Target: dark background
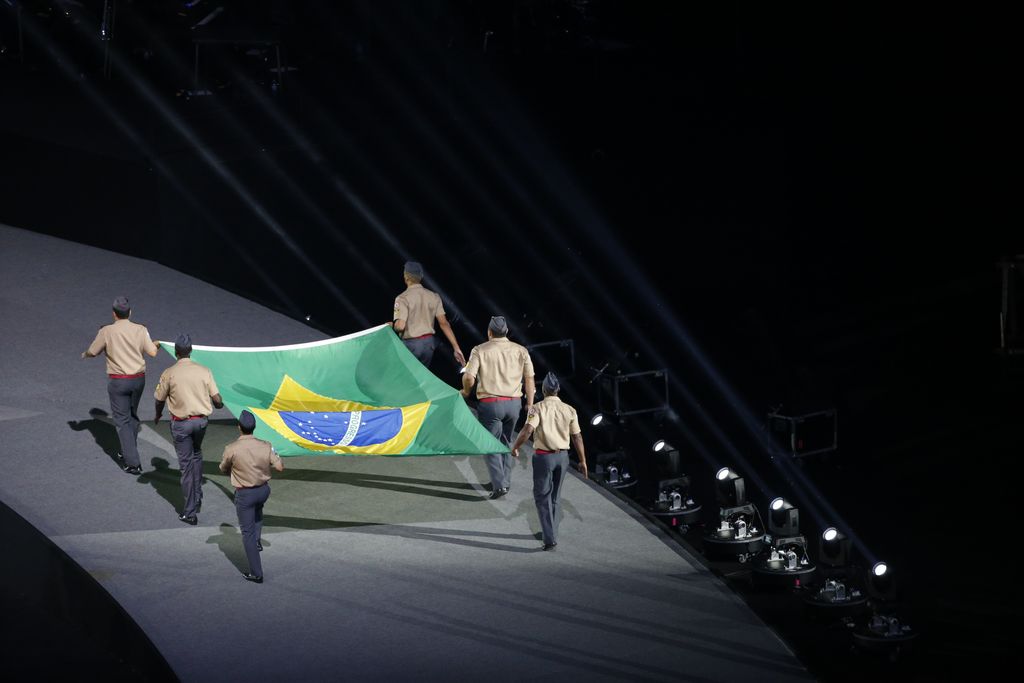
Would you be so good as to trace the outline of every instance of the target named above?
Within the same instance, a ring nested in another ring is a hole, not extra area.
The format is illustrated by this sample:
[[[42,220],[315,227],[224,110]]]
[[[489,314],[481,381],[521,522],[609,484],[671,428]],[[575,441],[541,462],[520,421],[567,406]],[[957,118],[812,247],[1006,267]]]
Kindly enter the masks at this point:
[[[844,3],[711,3],[543,0],[511,2],[128,2],[120,1],[110,49],[110,78],[105,77],[101,3],[21,3],[22,50],[15,7],[0,3],[0,222],[152,259],[242,294],[334,334],[388,321],[406,258],[423,261],[465,351],[481,341],[489,315],[504,313],[523,344],[574,339],[577,365],[565,392],[587,418],[597,409],[599,385],[613,374],[667,368],[671,409],[625,420],[617,429],[648,488],[656,468],[648,446],[658,436],[673,441],[712,514],[709,483],[719,465],[740,469],[758,505],[780,494],[799,504],[807,537],[835,524],[857,537],[860,562],[890,561],[902,588],[901,614],[924,634],[914,660],[893,672],[922,679],[951,679],[997,665],[1015,642],[1020,601],[1013,586],[1021,397],[1018,358],[999,353],[999,258],[1022,252],[1018,217],[1010,208],[1016,49],[1011,21],[993,11]],[[774,407],[793,415],[833,407],[839,415],[839,451],[796,461],[764,443],[764,416]],[[848,653],[827,662],[808,642],[808,629],[760,605],[821,677],[856,678]],[[458,381],[443,344],[432,369],[443,378]],[[195,25],[220,5],[225,10],[204,26]],[[201,41],[198,84],[195,80],[195,40]],[[551,350],[537,362],[560,368]],[[279,76],[275,44],[289,70]],[[592,453],[605,444],[588,430]]]

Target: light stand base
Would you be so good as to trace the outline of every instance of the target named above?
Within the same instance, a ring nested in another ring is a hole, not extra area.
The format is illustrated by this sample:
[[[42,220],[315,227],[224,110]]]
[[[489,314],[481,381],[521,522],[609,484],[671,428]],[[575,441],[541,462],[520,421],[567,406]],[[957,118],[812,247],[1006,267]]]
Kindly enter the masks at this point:
[[[695,505],[690,507],[672,511],[652,511],[651,514],[660,519],[673,528],[678,528],[683,534],[687,531],[689,526],[700,521],[702,509],[700,505]]]
[[[762,549],[764,545],[764,534],[761,533],[738,539],[725,537],[714,533],[703,536],[703,544],[706,556],[731,556],[736,558],[739,562],[744,563],[752,556]]]
[[[637,489],[638,480],[634,479],[632,481],[626,482],[611,483],[603,481],[600,482],[602,486],[612,490],[617,491],[631,498],[635,497],[635,493]]]
[[[829,621],[855,617],[863,613],[867,608],[867,597],[862,597],[839,601],[820,600],[813,597],[805,598],[804,603],[807,609],[816,616]]]
[[[800,587],[805,585],[806,581],[815,571],[815,567],[810,565],[790,570],[784,567],[775,568],[772,561],[759,560],[754,563],[752,575],[752,580],[755,585],[778,587]]]
[[[901,634],[892,636],[876,634],[866,630],[858,629],[852,633],[855,646],[862,651],[886,656],[890,661],[895,662],[901,654],[910,648],[919,634],[912,630]]]

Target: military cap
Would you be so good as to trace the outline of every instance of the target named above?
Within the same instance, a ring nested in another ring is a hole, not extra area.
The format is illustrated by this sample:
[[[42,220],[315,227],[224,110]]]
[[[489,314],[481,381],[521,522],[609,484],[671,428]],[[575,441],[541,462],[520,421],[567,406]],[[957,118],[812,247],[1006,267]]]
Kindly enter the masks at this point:
[[[251,433],[255,428],[256,424],[256,420],[253,414],[249,410],[244,410],[239,414],[238,421],[239,426],[244,430]]]
[[[504,316],[493,316],[490,321],[488,328],[491,331],[500,336],[508,334],[508,327]]]

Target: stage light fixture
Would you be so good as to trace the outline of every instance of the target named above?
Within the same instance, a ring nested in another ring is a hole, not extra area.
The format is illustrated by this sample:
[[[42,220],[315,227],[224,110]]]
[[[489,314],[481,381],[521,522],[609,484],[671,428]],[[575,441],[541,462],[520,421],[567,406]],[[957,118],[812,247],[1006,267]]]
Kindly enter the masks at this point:
[[[648,507],[656,517],[661,518],[670,526],[686,533],[691,525],[700,520],[701,507],[690,495],[691,480],[682,470],[681,452],[665,439],[659,439],[651,445],[652,472],[656,481],[654,501]]]
[[[743,563],[764,547],[765,534],[760,516],[755,506],[746,501],[744,479],[728,467],[723,467],[716,473],[716,497],[720,506],[718,527],[704,535],[704,551],[710,556],[731,556]]]
[[[851,541],[834,527],[829,527],[822,534],[818,557],[819,564],[834,568],[845,568],[849,563]]]
[[[783,537],[790,536],[794,536],[799,534],[799,511],[789,503],[779,496],[773,500],[770,505],[769,520],[769,532],[774,535]]]
[[[635,489],[637,482],[633,460],[626,451],[620,448],[614,451],[597,454],[595,458],[595,469],[594,473],[597,480],[610,488],[630,493]]]
[[[780,496],[771,501],[769,508],[768,525],[769,533],[766,537],[766,547],[754,561],[753,579],[757,584],[766,585],[800,587],[815,569],[808,558],[806,538],[799,533],[799,510]]]
[[[658,479],[656,487],[657,495],[652,508],[652,513],[666,521],[672,528],[678,528],[680,532],[686,533],[691,525],[700,520],[701,507],[690,495],[690,477],[684,474],[672,478]]]
[[[675,446],[660,438],[651,447],[651,461],[653,465],[654,480],[665,480],[683,476],[682,467],[682,457],[680,452]]]
[[[876,600],[883,601],[890,601],[896,598],[895,582],[893,580],[892,572],[886,562],[881,561],[875,563],[872,567],[868,576],[867,586],[869,596]]]
[[[614,415],[598,412],[589,419],[590,429],[594,439],[593,451],[598,452],[604,452],[609,453],[622,449],[619,439],[622,435],[622,421],[614,419]]]
[[[894,602],[897,596],[895,583],[892,570],[886,562],[876,562],[868,573],[867,580],[867,591],[871,599],[872,614],[866,623],[856,628],[853,633],[855,645],[863,650],[887,655],[890,661],[895,661],[903,650],[909,647],[918,634],[911,626],[901,621],[894,613]]]
[[[720,505],[729,507],[744,506],[747,502],[745,491],[745,484],[743,478],[727,467],[723,467],[716,474],[717,483],[716,492],[716,497]]]
[[[826,614],[836,619],[850,617],[860,614],[867,606],[867,597],[862,589],[862,584],[850,567],[851,541],[847,536],[834,527],[827,527],[820,536],[817,560],[818,566],[814,587],[804,602],[819,613]]]

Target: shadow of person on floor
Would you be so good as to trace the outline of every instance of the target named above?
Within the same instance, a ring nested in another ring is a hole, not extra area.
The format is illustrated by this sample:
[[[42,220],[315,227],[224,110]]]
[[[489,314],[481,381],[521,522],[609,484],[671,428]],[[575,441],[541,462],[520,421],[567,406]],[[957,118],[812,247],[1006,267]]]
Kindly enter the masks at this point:
[[[74,431],[89,431],[96,443],[106,455],[110,457],[112,461],[120,467],[121,463],[120,452],[120,442],[117,430],[107,412],[99,408],[93,408],[88,411],[92,419],[84,420],[70,420],[67,424]]]
[[[439,490],[425,487],[439,487],[472,490],[472,485],[468,484],[430,479],[423,479],[359,472],[342,472],[326,470],[302,469],[287,468],[283,473],[275,475],[275,479],[282,480],[345,484],[361,488],[368,488],[454,500],[462,502],[479,502],[484,499],[477,494],[471,495],[450,491]]]
[[[396,476],[371,473],[343,473],[350,475],[358,481],[364,480],[368,482],[374,481],[383,483],[408,484],[420,486],[428,486],[471,491],[475,491],[477,485],[468,482],[464,482]],[[477,496],[466,496],[460,497],[456,494],[448,494],[455,499],[475,499]],[[312,470],[286,470],[285,475],[288,471],[297,472],[308,472]],[[362,484],[356,482],[357,486]]]
[[[303,530],[317,530],[348,529],[352,532],[430,541],[477,548],[517,553],[527,553],[540,552],[542,548],[522,547],[476,539],[500,539],[531,540],[535,537],[531,534],[510,534],[407,525],[295,517],[269,514],[265,514],[263,520],[263,538],[275,531],[274,527]]]
[[[237,529],[228,523],[221,523],[219,527],[221,533],[210,536],[206,541],[207,544],[215,544],[233,566],[240,572],[245,573],[250,571],[248,560],[245,553],[241,535]],[[269,548],[269,543],[264,542],[264,546]]]
[[[467,536],[473,538],[527,540],[534,539],[534,534],[511,534],[495,532],[486,532],[406,525],[387,524],[374,522],[351,521],[277,515],[265,513],[263,519],[263,537],[274,532],[273,527],[304,530],[350,529],[355,532],[394,536],[518,553],[535,552],[541,549],[519,547],[493,542],[461,538]],[[313,481],[336,481],[341,478],[341,483],[350,483],[344,473],[302,470],[317,475]],[[213,479],[207,480],[232,500],[234,493],[230,486]],[[343,475],[338,478],[320,478],[318,475]],[[216,463],[206,463],[216,469]],[[272,495],[267,505],[273,505]],[[419,494],[423,490],[413,489]]]
[[[525,517],[534,537],[542,539],[542,531],[535,501],[531,492],[522,499],[511,513],[503,514],[506,519],[510,520],[521,516]],[[572,502],[566,499],[563,495],[560,499],[560,508],[561,512],[559,520],[560,525],[568,516],[580,521],[584,519]]]
[[[221,476],[228,476],[219,471],[219,461],[206,460],[204,455],[204,459],[202,465],[203,483],[210,481],[209,477],[210,475]]]
[[[341,528],[370,525],[376,523],[364,522],[355,522],[312,518],[292,517],[268,514],[264,513],[263,520],[263,536],[274,532],[268,527],[283,527],[291,529],[310,530]],[[233,504],[234,498],[234,492],[232,488],[214,479],[206,480],[223,493]],[[214,464],[217,474],[221,474],[216,464]],[[273,498],[272,495],[268,504],[272,504]],[[269,547],[269,543],[264,543],[265,547]]]
[[[383,475],[361,472],[342,472],[330,470],[306,469],[296,469],[289,466],[285,471],[274,475],[274,481],[306,481],[320,483],[344,484],[361,488],[368,488],[448,499],[464,502],[480,502],[486,498],[475,494],[471,495],[450,491],[438,491],[428,487],[439,487],[473,491],[475,485],[461,482]],[[205,477],[204,481],[211,481],[209,475],[224,476],[219,469],[219,461],[204,460],[202,470]]]
[[[151,486],[160,497],[164,498],[175,511],[179,511],[183,503],[180,481],[180,471],[169,468],[169,463],[165,458],[153,457],[150,462],[154,469],[150,471],[145,471],[137,477],[137,482]]]
[[[302,530],[316,530],[345,529],[357,527],[364,527],[387,526],[376,522],[362,522],[301,517],[284,516],[280,515],[264,514],[263,521],[263,531],[264,537],[268,532],[273,533],[272,527]]]
[[[482,549],[516,553],[529,553],[542,552],[542,547],[526,547],[509,545],[502,543],[474,539],[503,539],[530,540],[534,538],[533,534],[510,534],[407,525],[391,525],[379,524],[376,528],[368,529],[357,529],[353,531],[393,536],[417,540],[424,540]]]

